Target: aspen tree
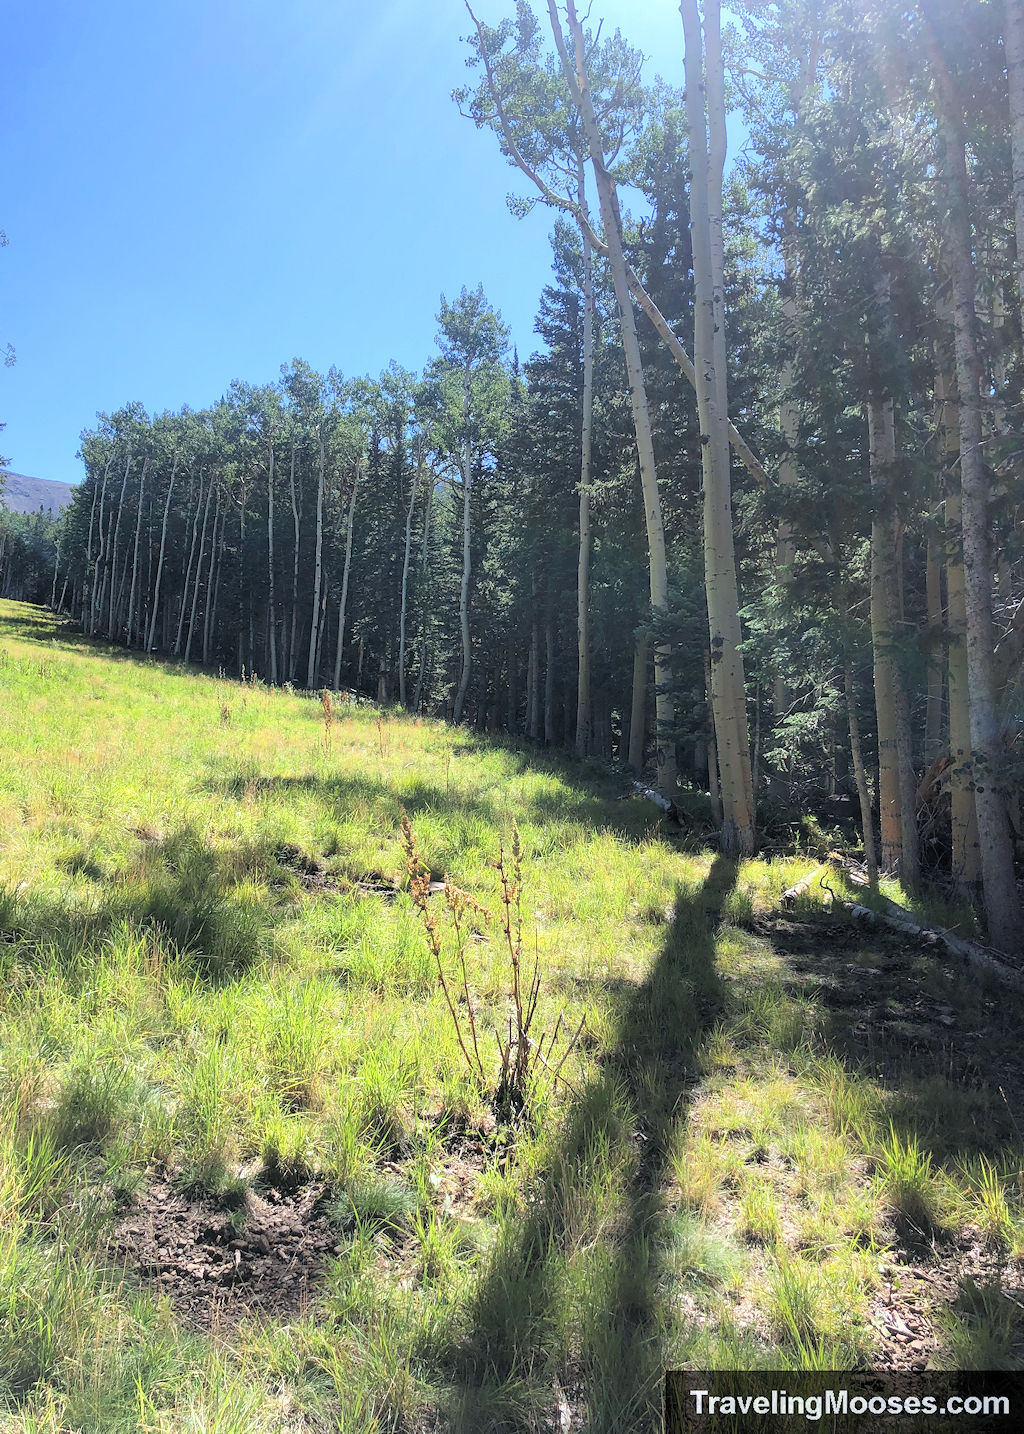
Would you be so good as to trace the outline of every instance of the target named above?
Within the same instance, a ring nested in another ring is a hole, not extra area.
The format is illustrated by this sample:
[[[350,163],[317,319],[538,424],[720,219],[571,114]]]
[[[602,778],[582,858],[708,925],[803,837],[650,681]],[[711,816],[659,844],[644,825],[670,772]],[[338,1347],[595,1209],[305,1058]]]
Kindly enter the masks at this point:
[[[586,229],[582,229],[584,314],[583,339],[583,380],[581,426],[578,557],[577,576],[577,696],[574,750],[578,759],[587,755],[590,727],[590,686],[589,577],[591,548],[590,491],[590,476],[592,445],[594,372],[594,328],[595,304],[592,247]],[[578,156],[577,197],[581,212],[586,210],[585,174],[582,156]]]
[[[158,559],[153,594],[151,620],[145,646],[148,651],[153,651],[155,647],[156,628],[161,592],[161,584],[164,566],[168,525],[179,460],[179,453],[177,443],[174,448],[172,466],[164,506]]]
[[[992,572],[988,507],[989,486],[982,444],[981,367],[978,349],[975,283],[962,101],[938,40],[926,22],[924,32],[934,84],[948,223],[948,258],[952,292],[960,450],[961,512],[968,698],[978,840],[985,911],[991,942],[1005,951],[1019,951],[1024,943],[1024,924],[1016,888],[1011,837],[1004,795],[1000,788],[1001,743],[997,699],[992,611]]]
[[[695,336],[694,349],[704,488],[704,561],[711,650],[711,689],[723,813],[722,846],[729,853],[753,854],[756,838],[733,533],[727,407],[721,194],[725,146],[719,0],[706,0],[703,43],[697,0],[682,0],[691,178],[690,204],[695,290]]]
[[[352,483],[347,512],[345,550],[341,592],[339,602],[339,615],[333,686],[336,691],[340,688],[346,622],[349,585],[352,557],[354,518],[357,493],[360,477],[361,460],[357,458],[354,466]]]
[[[310,637],[308,653],[306,687],[312,689],[315,684],[318,654],[318,641],[320,630],[320,609],[323,578],[323,524],[325,489],[325,466],[326,462],[324,424],[322,415],[317,425],[318,462],[316,508],[316,530],[314,556],[314,573]]]
[[[590,88],[585,40],[573,0],[567,0],[566,11],[572,47],[571,53],[562,31],[555,0],[548,0],[549,16],[566,83],[581,118],[595,176],[610,269],[618,307],[642,487],[648,542],[651,605],[657,613],[668,612],[667,556],[648,401],[622,243],[622,224],[615,182],[608,170],[604,144]],[[672,692],[671,649],[661,640],[654,648],[655,700],[658,718],[657,747],[659,792],[673,801],[677,785],[674,745],[675,710]]]

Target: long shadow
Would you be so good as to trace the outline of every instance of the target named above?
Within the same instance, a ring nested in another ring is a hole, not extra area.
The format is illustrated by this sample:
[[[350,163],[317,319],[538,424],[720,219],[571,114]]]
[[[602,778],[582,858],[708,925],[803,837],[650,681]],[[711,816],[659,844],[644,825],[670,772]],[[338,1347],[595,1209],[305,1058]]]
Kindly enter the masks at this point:
[[[1019,1040],[1024,1001],[996,977],[980,974],[900,935],[836,925],[821,919],[775,922],[772,944],[788,961],[791,986],[815,1001],[819,1042],[855,1077],[867,1077],[885,1092],[878,1125],[889,1125],[905,1146],[914,1146],[957,1185],[971,1185],[987,1219],[1010,1215],[1019,1203],[1020,1172],[1024,1165],[1024,1054]],[[891,1236],[898,1261],[925,1272],[932,1295],[950,1305],[947,1320],[959,1316],[957,1359],[967,1368],[1024,1368],[1024,1286],[1019,1259],[1008,1259],[998,1243],[956,1217],[950,1227],[941,1205],[930,1211],[894,1211]],[[996,1195],[1006,1181],[1007,1197]]]
[[[623,996],[616,1014],[617,1038],[593,1080],[575,1096],[523,1214],[506,1224],[472,1303],[469,1325],[458,1344],[441,1353],[457,1383],[451,1425],[462,1434],[534,1429],[544,1424],[544,1404],[551,1405],[553,1380],[560,1381],[567,1400],[585,1410],[586,1428],[594,1434],[646,1434],[660,1427],[660,1384],[663,1367],[660,1221],[663,1189],[673,1148],[698,1076],[697,1047],[720,1013],[724,994],[713,964],[716,920],[722,900],[736,882],[736,863],[718,857],[699,893],[678,892],[660,951],[646,980]]]
[[[320,774],[309,772],[281,775],[238,772],[228,776],[208,779],[205,790],[236,800],[248,794],[272,796],[312,795],[340,815],[359,802],[395,820],[403,807],[414,821],[418,814],[427,812],[451,818],[478,818],[500,828],[507,819],[510,805],[480,792],[467,791],[461,782],[453,784],[398,773],[385,780],[368,774],[352,773]],[[519,818],[545,824],[552,821],[573,822],[613,835],[625,845],[641,845],[660,832],[657,817],[638,800],[621,801],[601,790],[598,783],[581,778],[579,786],[559,767],[552,769],[564,782],[565,790],[557,793],[537,793],[516,799],[515,808]],[[494,788],[503,785],[495,779]]]
[[[956,961],[897,934],[836,925],[826,919],[776,922],[771,933],[772,946],[786,958],[792,985],[814,998],[819,1011],[818,1028],[824,1044],[849,1068],[876,1081],[890,1094],[887,1113],[898,1131],[913,1137],[936,1158],[954,1160],[981,1154],[996,1158],[1008,1147],[1024,1148],[1024,1053],[1019,1039],[1024,1000],[997,979],[957,965]]]

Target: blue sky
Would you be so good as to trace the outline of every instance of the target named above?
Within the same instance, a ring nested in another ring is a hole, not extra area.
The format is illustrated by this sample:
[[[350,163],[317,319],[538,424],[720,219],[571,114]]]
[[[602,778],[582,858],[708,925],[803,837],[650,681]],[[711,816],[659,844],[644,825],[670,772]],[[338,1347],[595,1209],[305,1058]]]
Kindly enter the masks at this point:
[[[463,79],[468,17],[460,0],[191,0],[57,0],[38,7],[3,0],[6,57],[4,175],[0,222],[10,242],[0,253],[0,343],[13,343],[18,362],[0,373],[0,448],[15,471],[74,483],[78,435],[100,412],[137,398],[151,410],[210,403],[237,377],[261,383],[276,378],[280,364],[298,355],[320,368],[376,374],[393,358],[418,371],[432,350],[439,296],[482,281],[525,357],[535,346],[532,324],[541,287],[550,275],[549,211],[513,219],[503,201],[520,177],[504,165],[493,138],[462,119],[448,95]],[[595,0],[594,14],[621,28],[667,79],[682,81],[682,33],[675,0]],[[512,9],[511,0],[479,0],[478,14],[492,20]]]

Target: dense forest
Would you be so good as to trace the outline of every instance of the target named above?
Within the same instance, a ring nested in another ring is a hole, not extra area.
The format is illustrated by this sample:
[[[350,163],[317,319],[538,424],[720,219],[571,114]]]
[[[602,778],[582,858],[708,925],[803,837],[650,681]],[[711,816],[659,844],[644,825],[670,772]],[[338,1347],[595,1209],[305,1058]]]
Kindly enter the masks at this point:
[[[522,360],[480,286],[441,298],[436,349],[417,375],[394,365],[377,379],[319,373],[295,358],[272,384],[235,383],[206,410],[151,414],[130,402],[81,436],[84,479],[57,525],[5,516],[0,546],[3,593],[53,603],[92,635],[268,683],[347,690],[633,768],[671,803],[687,783],[709,792],[724,851],[750,854],[781,811],[856,813],[868,873],[894,873],[911,893],[927,882],[982,904],[992,945],[1017,951],[1023,935],[1015,864],[1024,854],[1024,488],[1021,483],[1024,265],[1024,3],[926,0],[913,7],[858,0],[747,0],[723,30],[717,3],[682,0],[687,87],[647,81],[630,41],[551,3],[494,26],[473,16],[468,37],[469,82],[453,99],[518,174],[514,211],[542,203],[554,211],[552,280],[539,299],[537,353]],[[727,121],[739,151],[726,163]]]

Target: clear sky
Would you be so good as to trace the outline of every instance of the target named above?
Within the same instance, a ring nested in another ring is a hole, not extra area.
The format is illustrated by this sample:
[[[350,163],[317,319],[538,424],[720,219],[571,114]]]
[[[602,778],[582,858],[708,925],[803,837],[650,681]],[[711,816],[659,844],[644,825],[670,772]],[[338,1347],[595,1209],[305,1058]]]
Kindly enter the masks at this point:
[[[522,177],[504,165],[493,137],[459,116],[449,92],[464,81],[468,14],[457,0],[95,0],[57,0],[38,5],[2,0],[5,45],[4,154],[0,223],[10,242],[0,253],[0,343],[13,343],[18,362],[0,373],[0,448],[17,472],[69,482],[79,479],[78,434],[102,412],[137,398],[151,410],[212,403],[234,378],[269,382],[292,356],[349,374],[379,372],[392,359],[419,371],[432,350],[439,296],[482,281],[525,357],[536,346],[531,323],[550,268],[550,212],[539,208],[524,221],[511,217],[503,200]],[[676,0],[595,0],[593,10],[650,56],[650,69],[682,83],[682,32]],[[478,0],[477,13],[491,21],[512,10],[512,0]]]

